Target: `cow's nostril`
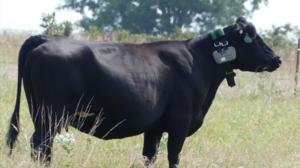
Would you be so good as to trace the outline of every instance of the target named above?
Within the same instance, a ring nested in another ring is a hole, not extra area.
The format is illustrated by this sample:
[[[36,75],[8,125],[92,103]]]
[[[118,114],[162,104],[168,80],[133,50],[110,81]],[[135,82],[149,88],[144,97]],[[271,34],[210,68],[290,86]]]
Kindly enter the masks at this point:
[[[281,64],[283,62],[279,59],[278,58],[278,63]]]
[[[276,63],[280,65],[282,62],[279,56],[275,56],[274,58],[273,56],[273,61],[274,59]]]

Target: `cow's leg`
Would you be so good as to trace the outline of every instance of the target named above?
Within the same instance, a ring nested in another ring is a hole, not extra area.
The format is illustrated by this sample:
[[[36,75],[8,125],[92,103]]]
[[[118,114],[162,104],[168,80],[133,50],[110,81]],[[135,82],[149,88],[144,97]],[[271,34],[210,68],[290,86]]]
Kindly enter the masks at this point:
[[[51,160],[51,150],[53,142],[53,135],[49,135],[52,133],[46,133],[46,135],[43,131],[39,130],[36,130],[33,134],[31,140],[31,145],[32,151],[31,153],[32,159],[36,161],[37,160],[44,163],[49,164]]]
[[[168,145],[167,143],[168,151],[168,155],[169,167],[171,168],[175,168],[178,166],[176,166],[179,162],[179,155],[183,146],[186,137],[186,133],[184,132],[176,132],[176,130],[173,131],[175,132],[169,132]]]
[[[55,113],[49,112],[49,109],[54,110],[50,108],[46,110],[44,109],[34,114],[37,114],[32,116],[32,117],[35,129],[35,131],[32,136],[31,139],[31,144],[32,152],[31,152],[33,160],[37,160],[46,163],[44,164],[49,164],[51,160],[51,151],[54,137],[57,132],[59,128],[56,124],[58,123],[54,120],[55,116],[51,115]]]
[[[156,159],[156,155],[157,155],[160,143],[160,140],[162,136],[162,132],[160,131],[155,131],[151,132],[149,131],[144,133],[144,142],[143,151],[143,155],[145,158],[145,166],[147,167],[154,163]]]
[[[168,155],[169,167],[171,168],[175,168],[178,166],[176,166],[179,162],[179,155],[183,146],[186,136],[187,136],[190,123],[190,121],[187,116],[182,116],[178,115],[173,117],[168,124],[169,129],[168,130],[168,142],[167,146],[168,150]]]

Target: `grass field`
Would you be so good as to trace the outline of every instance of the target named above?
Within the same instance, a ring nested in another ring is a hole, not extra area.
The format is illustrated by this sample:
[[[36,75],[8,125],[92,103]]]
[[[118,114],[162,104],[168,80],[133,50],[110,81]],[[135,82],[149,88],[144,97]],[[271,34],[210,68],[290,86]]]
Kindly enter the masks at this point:
[[[293,93],[294,85],[294,57],[293,52],[288,49],[279,49],[279,53],[285,57],[282,67],[272,74],[268,73],[257,74],[238,72],[237,77],[237,86],[233,88],[228,88],[225,81],[222,85],[201,129],[191,137],[187,139],[181,154],[180,167],[197,168],[204,167],[219,168],[300,168],[300,91],[296,97]],[[8,123],[14,106],[16,93],[16,67],[18,49],[27,36],[8,33],[1,33],[0,38],[0,139],[0,168],[33,168],[41,166],[31,161],[29,140],[33,131],[31,119],[30,120],[24,93],[22,94],[21,111],[21,131],[12,158],[7,157],[8,150],[5,145],[5,135],[8,127]],[[142,136],[133,137],[120,140],[103,141],[80,133],[73,128],[69,132],[75,136],[75,141],[68,144],[54,143],[54,157],[51,166],[56,168],[69,167],[82,168],[80,167],[97,168],[143,168],[143,160],[141,154],[143,142]],[[167,167],[166,150],[166,135],[162,140],[159,156],[153,168]]]

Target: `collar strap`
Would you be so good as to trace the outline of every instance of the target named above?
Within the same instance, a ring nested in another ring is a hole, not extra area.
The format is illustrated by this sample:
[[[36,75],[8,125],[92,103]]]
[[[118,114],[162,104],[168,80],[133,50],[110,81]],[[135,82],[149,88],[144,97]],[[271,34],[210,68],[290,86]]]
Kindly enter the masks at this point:
[[[226,65],[225,66],[225,76],[227,83],[229,87],[234,87],[236,85],[234,77],[237,75],[235,74],[237,73],[233,72],[232,68],[230,68],[228,64]],[[220,38],[225,36],[225,33],[223,29],[217,29],[213,31],[210,34],[211,37],[213,41],[215,41]],[[221,47],[224,47],[228,45],[228,44],[224,46],[223,42]],[[216,48],[219,46],[213,46]]]
[[[225,77],[227,81],[228,86],[230,87],[234,87],[236,85],[234,77],[236,76],[236,74],[232,69],[228,71],[225,71]]]

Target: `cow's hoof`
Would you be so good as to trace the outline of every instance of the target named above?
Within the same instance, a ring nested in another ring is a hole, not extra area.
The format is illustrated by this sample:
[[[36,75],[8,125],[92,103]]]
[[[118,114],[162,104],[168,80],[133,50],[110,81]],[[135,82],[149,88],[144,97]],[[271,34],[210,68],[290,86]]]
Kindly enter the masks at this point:
[[[146,156],[144,156],[144,163],[145,167],[150,168],[151,166],[152,165],[153,165],[156,160],[157,157],[155,156],[151,158],[150,158]]]
[[[175,164],[171,164],[170,163],[169,168],[177,168],[177,165]]]

